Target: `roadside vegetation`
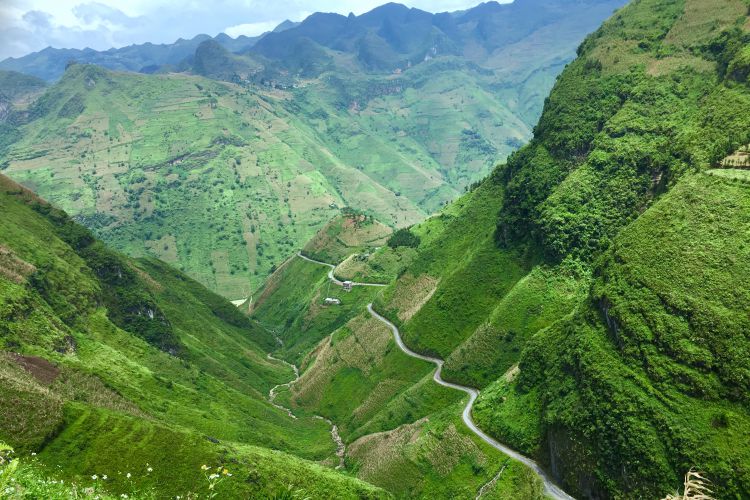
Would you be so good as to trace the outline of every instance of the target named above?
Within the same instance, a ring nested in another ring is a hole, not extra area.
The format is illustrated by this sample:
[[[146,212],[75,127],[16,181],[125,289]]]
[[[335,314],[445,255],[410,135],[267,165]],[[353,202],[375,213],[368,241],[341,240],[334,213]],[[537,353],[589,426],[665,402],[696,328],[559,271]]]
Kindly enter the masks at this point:
[[[745,344],[745,252],[747,184],[742,170],[725,160],[740,155],[750,129],[746,116],[733,110],[746,108],[750,96],[743,68],[748,4],[731,0],[710,4],[687,0],[643,0],[623,8],[580,46],[578,59],[563,72],[547,102],[533,140],[473,190],[440,213],[409,229],[421,239],[411,263],[398,271],[398,279],[377,298],[376,307],[401,327],[406,343],[417,351],[446,358],[445,377],[483,390],[473,414],[485,431],[547,465],[572,495],[656,497],[677,488],[688,469],[696,466],[711,480],[717,499],[748,496],[748,447],[736,445],[747,430]]]

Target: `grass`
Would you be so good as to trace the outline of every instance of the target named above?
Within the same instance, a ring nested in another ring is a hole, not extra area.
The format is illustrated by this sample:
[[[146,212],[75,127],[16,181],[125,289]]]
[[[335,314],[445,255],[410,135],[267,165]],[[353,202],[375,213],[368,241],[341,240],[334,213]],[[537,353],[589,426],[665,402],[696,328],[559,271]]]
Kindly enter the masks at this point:
[[[449,378],[474,387],[482,387],[499,378],[517,362],[524,345],[533,335],[567,315],[585,296],[589,281],[585,271],[573,265],[554,267],[538,266],[516,283],[510,291],[497,302],[488,318],[460,345],[456,347],[446,359],[443,373]]]
[[[306,244],[303,249],[304,254],[317,260],[334,264],[338,264],[355,252],[360,252],[383,246],[392,230],[388,227],[363,214],[352,213],[348,210],[341,216],[333,219]]]
[[[337,266],[336,273],[337,277],[359,282],[377,283],[386,284],[398,277],[408,266],[416,255],[416,250],[408,247],[400,247],[393,249],[386,247],[380,247],[377,252],[367,253],[354,253]]]
[[[70,411],[70,423],[57,439],[40,454],[39,458],[54,467],[60,465],[65,476],[80,475],[81,479],[96,474],[101,476],[109,471],[108,489],[116,493],[126,492],[136,483],[140,489],[157,491],[161,495],[183,495],[192,491],[209,493],[201,467],[206,464],[213,470],[217,467],[227,468],[234,475],[215,489],[219,496],[264,496],[289,486],[309,488],[310,493],[324,491],[327,486],[345,497],[356,493],[378,497],[376,490],[319,466],[285,454],[275,453],[266,449],[227,443],[216,446],[203,436],[172,431],[142,420],[125,419],[111,414]],[[77,449],[81,442],[89,443],[84,450]],[[77,464],[68,464],[71,456],[76,456]],[[133,477],[126,477],[129,471]]]
[[[405,341],[414,349],[447,358],[454,349],[472,334],[488,317],[488,313],[525,273],[524,256],[515,252],[498,252],[494,242],[491,223],[502,200],[502,191],[491,183],[486,183],[474,191],[466,195],[440,214],[417,226],[413,230],[421,239],[416,258],[395,284],[386,290],[378,300],[378,307],[401,325]]]
[[[341,287],[330,283],[327,277],[329,268],[293,257],[268,280],[254,304],[252,318],[265,328],[274,332],[282,342],[274,354],[298,365],[305,355],[325,337],[363,310],[366,304],[372,300],[378,290],[372,287],[354,287],[351,292],[345,292]],[[337,298],[341,301],[340,305],[326,306],[323,302],[326,297]]]
[[[711,482],[701,475],[701,473],[691,469],[685,476],[684,486],[682,494],[671,495],[667,495],[664,500],[679,500],[696,499],[711,500],[713,499],[711,487],[712,487]]]
[[[381,323],[369,317],[359,316],[337,330],[316,349],[301,378],[279,399],[300,414],[321,414],[335,422],[347,446],[346,465],[357,477],[382,487],[400,497],[420,497],[443,498],[474,494],[503,467],[509,467],[508,476],[494,486],[497,495],[513,495],[524,494],[523,498],[539,498],[538,477],[524,472],[524,466],[501,459],[503,455],[480,440],[464,426],[459,417],[465,401],[461,393],[435,384],[432,379],[433,365],[411,359],[397,348],[388,329]]]
[[[747,447],[737,445],[739,436],[747,432],[748,416],[744,409],[742,379],[747,367],[742,353],[745,345],[744,288],[747,214],[748,189],[745,183],[699,173],[685,178],[617,238],[613,247],[597,265],[591,296],[583,301],[577,313],[549,327],[530,340],[521,358],[520,372],[512,382],[501,379],[484,391],[474,411],[479,425],[527,453],[548,456],[545,442],[553,440],[561,451],[553,455],[560,465],[577,459],[580,466],[619,480],[637,462],[639,480],[624,487],[613,481],[603,488],[622,488],[630,494],[662,493],[675,487],[683,471],[698,466],[714,482],[718,498],[746,495],[748,480],[740,464],[748,463]],[[572,481],[579,471],[565,468],[559,471],[565,480]]]
[[[89,413],[81,408],[72,408],[67,412],[73,421],[59,437],[40,454],[11,454],[15,459],[9,463],[0,464],[3,498],[28,498],[34,496],[46,498],[126,498],[144,499],[170,497],[262,497],[271,498],[292,493],[296,495],[333,495],[343,498],[388,498],[383,491],[319,465],[288,455],[261,448],[234,443],[214,444],[202,437],[171,430],[148,420],[127,419],[115,414]],[[70,457],[76,457],[80,463],[70,463]],[[85,447],[79,446],[83,439],[89,444]]]
[[[338,423],[343,440],[349,441],[361,435],[390,429],[401,423],[417,420],[461,396],[453,391],[420,383],[412,391],[412,387],[423,379],[429,380],[431,364],[415,362],[398,350],[390,332],[384,325],[361,310],[359,314],[332,334],[330,340],[325,338],[313,353],[314,359],[303,365],[304,371],[299,381],[293,385],[288,397],[292,405],[306,412],[321,414]]]
[[[742,172],[726,169],[699,174],[746,143],[746,117],[736,112],[749,97],[744,82],[746,5],[726,0],[709,9],[695,2],[644,0],[625,7],[580,46],[579,57],[559,78],[531,142],[473,191],[411,230],[422,239],[414,257],[376,302],[401,329],[411,348],[446,358],[446,377],[484,388],[474,413],[480,427],[548,466],[572,494],[583,496],[656,496],[677,486],[684,471],[696,466],[715,482],[720,499],[747,496],[747,446],[730,446],[746,429],[747,412],[743,409],[746,379],[744,298],[746,185]]]
[[[306,341],[318,339],[317,344],[305,346],[300,365],[302,374],[299,380],[278,394],[277,402],[291,408],[298,415],[321,415],[333,421],[346,445],[346,468],[360,478],[387,489],[399,496],[440,498],[460,496],[474,496],[503,469],[503,474],[485,489],[486,495],[520,495],[524,498],[540,498],[538,478],[519,464],[510,463],[498,451],[482,442],[459,421],[465,398],[460,392],[440,386],[432,381],[433,365],[410,358],[397,348],[389,328],[366,313],[364,306],[379,290],[371,290],[363,300],[337,317],[337,322],[321,322],[322,315],[311,316],[320,295],[319,287],[327,287],[326,268],[293,258],[274,274],[257,303],[253,318],[270,326],[269,320],[278,324],[277,334],[285,341],[279,352],[289,352],[288,341],[294,342],[302,325],[308,325]],[[398,313],[406,324],[410,309],[417,313],[427,297],[439,284],[423,273],[418,279],[404,275],[398,280],[398,290],[385,299],[394,303],[393,297],[403,296]],[[465,199],[464,206],[450,213],[455,220],[438,217],[414,228],[423,242],[439,249],[445,246],[444,229],[459,227],[466,218],[475,217],[477,206]],[[382,247],[370,256],[367,265],[382,258],[412,260],[419,250]],[[341,248],[335,238],[323,233],[317,240],[317,257]],[[482,201],[492,198],[495,193],[480,190],[475,196]],[[473,235],[467,235],[464,245],[469,245]],[[293,309],[290,304],[302,304],[301,309]],[[489,217],[491,208],[482,214]]]
[[[264,495],[292,484],[299,488],[329,487],[343,495],[381,494],[367,485],[324,470],[303,459],[325,461],[335,451],[327,423],[311,418],[292,419],[265,401],[269,388],[292,377],[289,367],[266,358],[262,345],[274,342],[267,332],[256,327],[228,303],[193,280],[155,260],[131,261],[93,242],[88,232],[4,177],[0,201],[4,213],[1,238],[4,273],[0,274],[0,327],[3,351],[21,353],[0,355],[0,438],[22,454],[37,452],[40,460],[54,471],[54,477],[68,480],[107,473],[113,492],[131,491],[116,473],[132,469],[136,488],[174,496],[204,487],[199,467],[203,462],[245,464],[239,469],[255,479],[229,487],[232,495]],[[178,341],[178,353],[166,353],[160,338],[145,337],[138,328],[153,329],[139,321],[116,324],[112,317],[129,317],[131,309],[113,310],[104,298],[113,293],[126,294],[137,313],[165,326],[162,334]],[[278,475],[271,471],[281,463],[298,474]],[[149,463],[154,474],[134,476]],[[264,469],[249,465],[259,461],[268,464]]]
[[[184,328],[200,325],[180,315],[155,286],[137,289],[175,319],[169,331],[179,340],[189,366],[171,360],[168,353],[108,322],[98,302],[102,281],[86,269],[89,262],[55,239],[43,245],[8,224],[4,266],[2,315],[10,319],[6,337],[20,346],[33,345],[25,354],[68,346],[72,337],[84,367],[142,410],[194,440],[209,435],[221,447],[240,441],[274,447],[316,460],[330,459],[332,446],[310,416],[318,413],[336,422],[347,445],[347,471],[403,496],[472,496],[482,488],[495,497],[539,496],[539,485],[525,468],[509,464],[474,438],[458,420],[462,395],[430,382],[431,366],[406,357],[396,348],[388,330],[363,312],[370,300],[400,327],[409,347],[446,358],[446,377],[483,388],[473,414],[482,429],[545,465],[572,495],[584,497],[657,497],[680,486],[684,472],[696,466],[714,483],[718,499],[750,496],[747,338],[749,187],[736,171],[700,173],[748,143],[746,115],[735,110],[747,108],[747,8],[734,0],[722,0],[711,10],[692,0],[640,0],[623,9],[580,46],[579,57],[559,78],[530,144],[454,203],[410,229],[420,242],[413,250],[383,248],[342,268],[350,276],[380,276],[393,282],[383,290],[357,288],[349,295],[328,284],[326,268],[294,258],[281,265],[254,298],[253,321],[265,331],[244,343],[249,356],[280,338],[279,355],[302,366],[302,378],[277,398],[301,417],[292,429],[283,414],[261,405],[262,391],[289,371],[270,362],[245,368],[223,344],[242,343],[225,311],[207,305],[194,321],[222,320],[208,336],[186,336]],[[74,413],[82,404],[92,419],[123,418],[111,425],[127,436],[133,417],[47,389],[9,369],[16,405],[49,393],[33,434],[20,436],[32,446],[75,429]],[[387,148],[342,185],[363,200],[390,200],[396,180],[404,185],[403,198],[414,199],[418,176],[408,177]],[[313,127],[329,141],[350,149],[367,140],[330,116],[338,101],[329,94]],[[315,254],[331,257],[366,250],[339,240],[343,228],[334,223],[315,240]],[[484,148],[482,131],[464,133],[437,154],[459,154],[462,147]],[[26,284],[43,265],[49,278],[43,294]],[[321,163],[320,174],[328,180],[343,167],[334,160]],[[431,211],[447,194],[438,189],[418,206]],[[367,101],[399,116],[387,95]],[[128,375],[126,384],[105,376],[105,365]],[[455,93],[445,91],[445,102],[429,104],[433,108],[457,106]],[[379,181],[379,188],[351,181],[364,174]],[[89,318],[92,331],[80,332],[75,317]],[[326,296],[341,297],[342,306],[322,307]],[[78,107],[75,99],[57,111],[69,115]],[[295,112],[312,112],[310,97]],[[407,89],[393,99],[418,99]],[[312,96],[318,89],[302,87],[294,92]],[[140,261],[141,272],[159,274]],[[199,394],[212,404],[196,406]],[[270,124],[276,135],[289,130]]]
[[[411,225],[457,196],[464,186],[486,175],[498,155],[505,156],[529,135],[528,126],[487,90],[485,84],[471,83],[476,76],[427,64],[412,76],[404,76],[404,94],[372,95],[359,113],[350,113],[324,79],[284,92],[219,82],[196,76],[119,73],[88,65],[75,65],[33,105],[32,120],[18,129],[17,138],[2,159],[6,173],[75,216],[107,243],[131,256],[154,256],[170,263],[225,297],[236,299],[249,296],[287,255],[300,248],[338,213],[337,207],[351,206],[391,226]],[[354,75],[344,84],[354,93],[390,83],[389,77]]]
[[[392,430],[363,437],[351,444],[348,460],[356,470],[359,477],[383,486],[400,498],[415,497],[444,498],[473,497],[502,470],[499,480],[486,492],[489,498],[519,498],[542,499],[539,479],[527,472],[525,467],[506,458],[496,450],[483,443],[466,428],[457,416],[461,412],[458,404],[452,404],[424,419],[400,426]]]

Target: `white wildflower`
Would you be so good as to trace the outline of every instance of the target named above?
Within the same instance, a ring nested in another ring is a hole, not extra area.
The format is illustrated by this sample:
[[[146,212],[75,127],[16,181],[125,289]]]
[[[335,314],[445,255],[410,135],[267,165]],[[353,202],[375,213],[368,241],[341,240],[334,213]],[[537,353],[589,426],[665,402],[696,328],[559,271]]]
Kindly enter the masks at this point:
[[[92,481],[93,480],[97,480],[98,478],[99,477],[95,474],[91,476]]]
[[[126,475],[126,476],[129,480],[131,477],[131,473],[128,472]]]

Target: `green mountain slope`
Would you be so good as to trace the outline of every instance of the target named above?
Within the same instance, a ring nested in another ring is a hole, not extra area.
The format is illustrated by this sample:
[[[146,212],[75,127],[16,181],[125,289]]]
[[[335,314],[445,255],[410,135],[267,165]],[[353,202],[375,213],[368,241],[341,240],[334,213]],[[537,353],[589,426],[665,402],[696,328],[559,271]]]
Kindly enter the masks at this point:
[[[31,104],[45,89],[46,83],[40,79],[12,71],[0,71],[0,156],[4,156],[11,144],[19,140],[22,134],[19,127],[28,120],[28,111]]]
[[[153,259],[134,261],[109,250],[67,216],[3,176],[0,204],[4,216],[0,222],[0,383],[0,439],[14,447],[21,457],[33,451],[49,475],[86,482],[91,475],[109,475],[108,490],[118,494],[154,489],[157,495],[182,495],[208,487],[200,467],[226,465],[238,480],[224,482],[218,491],[236,496],[269,495],[292,486],[313,495],[336,493],[346,496],[379,495],[375,489],[310,462],[326,460],[335,451],[326,422],[309,418],[294,420],[265,400],[270,388],[293,377],[290,368],[267,358],[263,346],[273,345],[273,338],[253,325],[230,304],[188,277]]]
[[[400,497],[440,498],[474,497],[482,487],[486,498],[542,498],[541,484],[531,471],[507,458],[478,439],[461,423],[460,414],[463,404],[461,393],[436,385],[432,380],[433,365],[413,360],[398,349],[389,330],[367,313],[366,306],[379,292],[378,288],[355,286],[352,292],[346,292],[326,278],[329,268],[295,257],[280,267],[269,279],[253,306],[252,320],[276,334],[280,342],[276,354],[300,366],[301,377],[287,388],[280,388],[275,401],[301,415],[320,414],[335,423],[345,446],[345,468],[360,478],[384,488]],[[335,221],[312,239],[310,247],[316,257],[337,256],[344,259],[340,235],[350,235],[351,229]],[[323,305],[325,296],[341,299],[341,305]],[[382,249],[371,257],[383,254]]]
[[[337,211],[329,205],[362,206],[392,224],[412,223],[425,213],[416,200],[396,196],[393,191],[343,162],[321,144],[320,134],[288,111],[288,95],[245,89],[196,77],[114,74],[92,66],[76,66],[34,106],[38,118],[23,129],[23,137],[9,154],[6,172],[71,212],[104,239],[133,255],[154,255],[176,265],[213,289],[235,298],[247,293],[284,255],[301,246]],[[377,168],[402,168],[412,171],[416,177],[436,176],[405,162],[399,157],[396,165]]]
[[[100,53],[49,50],[4,64],[47,75],[60,73],[59,59],[66,54],[111,68],[154,72],[161,61],[158,75],[105,71],[96,66],[73,64],[31,109],[29,123],[0,134],[0,170],[64,209],[114,248],[136,257],[153,256],[170,263],[228,299],[246,298],[285,257],[303,246],[343,206],[359,209],[392,227],[408,226],[433,213],[491,171],[493,165],[528,140],[545,94],[585,33],[591,30],[623,0],[584,0],[571,4],[558,0],[519,0],[508,6],[489,2],[463,12],[432,14],[392,3],[360,16],[316,14],[298,25],[291,24],[265,36],[253,51],[238,50],[252,45],[225,37],[198,37],[169,46],[141,45]]]
[[[407,340],[414,347],[446,357],[446,376],[480,387],[495,379],[478,403],[474,416],[482,427],[518,449],[539,457],[572,493],[595,497],[656,496],[677,487],[683,472],[693,466],[708,472],[721,499],[747,495],[747,446],[737,446],[737,437],[747,432],[747,407],[743,398],[745,327],[742,301],[726,300],[719,290],[726,287],[739,297],[744,288],[741,268],[726,267],[741,261],[742,250],[744,185],[687,172],[708,169],[749,139],[747,118],[731,110],[744,108],[749,97],[742,67],[747,7],[743,2],[719,2],[709,8],[701,2],[640,1],[625,8],[582,44],[578,59],[562,74],[547,103],[533,140],[484,183],[503,193],[495,236],[501,248],[488,249],[489,261],[477,243],[451,251],[449,245],[423,243],[413,266],[408,266],[393,290],[387,290],[381,305],[395,321],[407,316],[413,303],[388,301],[415,282],[432,283],[429,298],[402,326]],[[450,263],[469,260],[454,277]],[[447,231],[446,241],[461,242],[458,231]],[[527,276],[506,285],[520,271]],[[474,265],[488,273],[472,274]],[[718,244],[724,249],[719,253],[709,250]]]
[[[190,76],[151,76],[111,73],[92,66],[71,66],[66,76],[35,104],[32,114],[38,118],[23,127],[21,139],[13,145],[5,160],[5,172],[69,211],[106,241],[134,256],[153,255],[177,266],[211,288],[232,299],[244,296],[287,254],[300,247],[335,213],[335,205],[362,209],[393,226],[413,223],[457,194],[456,188],[486,171],[486,162],[472,159],[497,152],[495,146],[477,146],[481,133],[461,134],[462,122],[452,121],[457,114],[469,116],[480,109],[445,111],[438,121],[457,123],[458,129],[439,132],[464,137],[458,146],[465,158],[468,173],[445,168],[408,135],[397,134],[392,142],[383,138],[390,107],[369,116],[383,116],[364,127],[333,99],[321,100],[314,94],[295,95],[251,89]],[[516,121],[508,130],[522,130],[524,125]],[[487,115],[483,122],[489,124],[495,119]]]
[[[483,390],[473,413],[478,425],[505,443],[539,460],[573,496],[588,498],[659,498],[681,486],[683,474],[692,467],[707,473],[718,499],[750,497],[748,432],[746,268],[748,183],[745,171],[731,169],[749,139],[750,124],[743,112],[750,96],[747,84],[748,4],[742,1],[640,0],[622,9],[581,45],[578,58],[559,77],[530,142],[476,188],[438,214],[409,229],[415,237],[400,237],[408,246],[384,247],[352,268],[356,276],[388,275],[394,282],[375,299],[376,308],[399,326],[410,348],[445,358],[445,377]],[[358,378],[331,371],[354,346],[339,350],[340,361],[330,355],[338,334],[331,336],[331,348],[316,350],[300,383],[292,386],[289,402],[325,411],[326,400],[317,401],[306,384],[367,386],[388,368]],[[345,430],[355,413],[333,406],[328,411]],[[378,478],[384,484],[396,474],[392,469]],[[282,335],[295,335],[293,327]]]
[[[512,384],[501,381],[489,389],[477,411],[478,419],[499,435],[523,437],[530,451],[537,447],[542,454],[550,453],[551,465],[566,482],[588,495],[650,495],[678,484],[681,472],[696,466],[712,480],[718,498],[746,497],[750,491],[750,451],[744,438],[750,430],[750,415],[747,410],[748,332],[745,300],[747,273],[744,256],[747,239],[747,205],[750,200],[749,185],[695,173],[681,180],[671,191],[618,235],[610,249],[596,267],[591,294],[572,315],[535,337],[522,355],[519,376]],[[520,431],[507,428],[517,414],[523,414],[527,422]]]
[[[29,95],[43,91],[46,86],[44,81],[29,75],[12,71],[0,71],[0,87],[2,91],[3,98],[8,102],[17,104],[28,99]]]

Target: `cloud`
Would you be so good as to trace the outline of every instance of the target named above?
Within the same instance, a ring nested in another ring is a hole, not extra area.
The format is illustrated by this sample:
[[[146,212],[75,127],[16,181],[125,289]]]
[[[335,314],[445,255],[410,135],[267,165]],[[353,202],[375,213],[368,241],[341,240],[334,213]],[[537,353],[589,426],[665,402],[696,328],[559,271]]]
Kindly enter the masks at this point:
[[[51,26],[51,22],[52,16],[48,13],[36,10],[26,12],[22,17],[22,20],[29,25],[34,29],[49,29]]]
[[[101,23],[123,27],[132,27],[138,25],[139,18],[130,17],[120,10],[99,2],[92,2],[94,3],[80,4],[73,7],[72,12],[79,20],[88,25],[97,24]]]
[[[273,28],[284,20],[301,21],[310,13],[315,11],[362,14],[388,0],[351,0],[344,2],[337,0],[215,0],[208,2],[197,0],[101,0],[93,1],[69,0],[0,0],[0,60],[10,56],[16,57],[51,46],[58,48],[82,48],[89,47],[99,50],[145,42],[170,43],[179,38],[190,38],[198,34],[214,35],[225,31],[231,36],[260,34]],[[469,8],[480,0],[401,0],[407,5],[434,12]]]
[[[277,21],[265,21],[267,22],[246,23],[228,27],[223,31],[228,35],[235,38],[241,35],[250,36],[256,36],[268,31],[272,31],[280,23]]]

